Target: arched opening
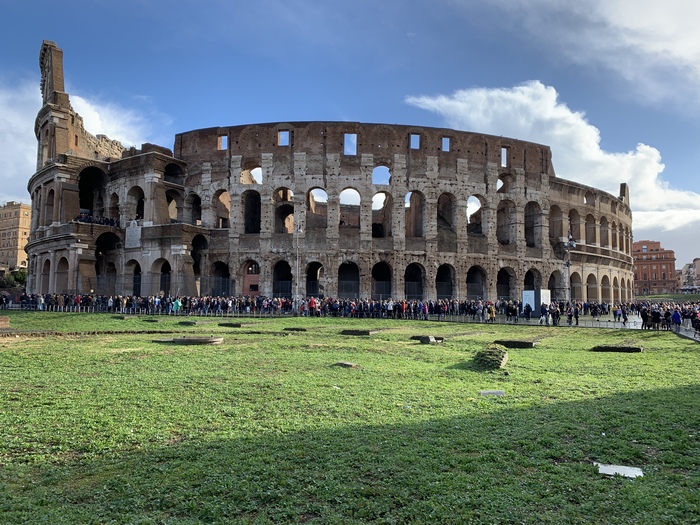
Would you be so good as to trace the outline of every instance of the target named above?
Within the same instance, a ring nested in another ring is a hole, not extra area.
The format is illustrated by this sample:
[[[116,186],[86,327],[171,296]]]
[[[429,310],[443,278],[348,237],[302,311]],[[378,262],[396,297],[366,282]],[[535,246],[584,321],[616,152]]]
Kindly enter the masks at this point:
[[[412,263],[407,266],[404,274],[405,292],[405,296],[406,300],[422,300],[424,297],[424,270],[418,263]]]
[[[134,186],[127,192],[127,207],[126,214],[127,220],[144,220],[145,204],[145,197],[143,189],[138,186]]]
[[[468,223],[467,230],[469,235],[480,235],[485,234],[485,230],[482,224],[482,202],[478,196],[470,196],[467,202],[466,210]]]
[[[392,236],[392,217],[393,201],[391,195],[386,192],[377,192],[372,199],[372,238],[383,238]]]
[[[572,301],[583,301],[583,296],[582,281],[581,277],[577,272],[573,272],[570,277],[571,297]]]
[[[595,206],[595,197],[593,193],[589,191],[588,190],[585,194],[584,199],[584,203],[589,206]]]
[[[615,277],[613,279],[612,291],[613,295],[613,303],[618,305],[621,301],[621,297],[619,284],[618,279],[619,278]]]
[[[125,277],[131,280],[131,283],[127,283],[126,289],[133,295],[138,297],[142,295],[142,272],[140,264],[134,260],[129,260],[125,266]]]
[[[58,293],[69,293],[68,287],[69,265],[68,261],[65,257],[61,257],[58,262],[56,270],[55,287],[55,291]]]
[[[594,302],[598,302],[598,288],[596,276],[592,274],[587,277],[586,286],[586,299],[589,303]]]
[[[484,299],[486,290],[486,272],[479,266],[473,266],[468,270],[466,279],[467,289],[467,300],[479,300]]]
[[[338,270],[338,297],[347,299],[358,298],[360,290],[360,274],[359,267],[354,262],[348,261],[344,261],[340,266]]]
[[[324,298],[324,291],[323,286],[321,283],[321,279],[323,275],[323,265],[319,262],[315,261],[310,263],[307,267],[306,272],[306,297],[317,297]]]
[[[523,290],[530,291],[534,290],[541,289],[541,275],[539,271],[533,269],[529,269],[526,273],[524,277],[523,286]]]
[[[499,203],[497,209],[497,240],[500,245],[508,245],[515,242],[517,230],[516,209],[514,203],[508,200],[504,200]]]
[[[54,211],[54,206],[55,194],[52,188],[47,195],[46,205],[44,211],[44,225],[49,226],[53,223]]]
[[[306,194],[306,230],[325,230],[327,226],[328,198],[326,191],[320,188],[313,188]]]
[[[392,270],[388,263],[383,261],[374,265],[372,269],[372,298],[376,300],[389,299],[392,295]]]
[[[201,284],[202,272],[202,263],[208,251],[208,241],[203,235],[199,234],[193,238],[191,248],[191,256],[193,260],[193,272],[195,281],[195,285],[198,295],[202,294]]]
[[[618,231],[617,226],[615,222],[612,223],[610,238],[611,236],[611,248],[616,251],[618,250]]]
[[[182,215],[182,197],[178,191],[172,190],[167,190],[166,193],[166,199],[168,211],[168,218],[170,223],[177,223],[180,219]]]
[[[292,299],[292,288],[293,276],[291,267],[287,261],[280,261],[273,267],[273,296],[279,298],[283,298]]]
[[[95,293],[106,295],[116,295],[117,266],[120,256],[118,247],[120,243],[119,237],[113,233],[103,233],[96,239],[95,260],[95,267],[96,283],[90,283],[90,287],[95,290]]]
[[[113,225],[120,226],[120,218],[119,197],[117,193],[112,193],[109,204],[108,213],[109,218],[114,221]],[[111,221],[109,225],[112,225]]]
[[[360,225],[360,208],[361,198],[359,192],[352,188],[345,188],[339,195],[340,210],[339,227],[344,230],[355,229],[359,231]]]
[[[243,266],[243,281],[241,293],[245,295],[254,296],[258,296],[260,293],[259,283],[260,279],[260,266],[255,260],[247,260]]]
[[[381,165],[374,168],[372,172],[372,184],[387,185],[391,183],[391,174],[389,168],[386,166]]]
[[[569,211],[569,224],[571,235],[574,241],[578,243],[582,242],[583,238],[581,234],[582,221],[581,220],[580,215],[577,210],[573,209]]]
[[[166,166],[164,172],[164,181],[167,182],[180,185],[184,185],[185,175],[183,169],[177,164],[171,163]]]
[[[418,238],[424,236],[424,215],[425,201],[424,196],[419,192],[413,191],[406,194],[405,201],[405,238]]]
[[[597,244],[596,227],[596,221],[593,215],[590,214],[586,216],[585,227],[585,240],[586,244],[591,245]]]
[[[549,222],[549,234],[550,242],[554,244],[565,239],[563,224],[563,214],[561,209],[556,205],[550,207]]]
[[[497,293],[498,299],[517,299],[517,291],[515,281],[515,273],[513,269],[504,267],[500,269],[497,275]]]
[[[497,193],[507,193],[512,191],[513,183],[514,179],[512,175],[508,174],[500,174],[497,184]]]
[[[447,193],[442,193],[438,199],[437,206],[437,222],[438,244],[438,251],[445,252],[457,252],[457,218],[456,213],[457,207],[454,195]]]
[[[189,214],[189,221],[191,225],[201,226],[202,222],[202,205],[201,198],[196,194],[190,194],[187,199],[187,206]]]
[[[248,169],[242,169],[240,176],[240,184],[262,184],[262,170],[260,166],[255,165],[251,165]]]
[[[612,292],[609,277],[606,275],[601,278],[601,300],[606,303],[610,305],[612,298]]]
[[[230,196],[228,192],[224,190],[217,191],[212,200],[212,205],[215,217],[215,227],[217,228],[226,229],[230,227]]]
[[[292,234],[294,231],[294,214],[293,193],[289,188],[282,187],[277,189],[273,194],[275,210],[275,233],[281,233]]]
[[[46,259],[44,262],[42,269],[40,283],[41,281],[40,293],[46,293],[50,292],[49,287],[51,271],[51,265],[50,260]]]
[[[169,261],[164,261],[160,268],[159,288],[161,293],[166,296],[170,295],[171,285],[171,278],[172,270]]]
[[[102,217],[102,210],[97,210],[95,205],[98,197],[104,198],[104,192],[108,179],[105,173],[97,167],[90,167],[81,171],[78,180],[79,200],[80,212],[91,216]]]
[[[559,270],[555,270],[550,276],[548,283],[548,289],[550,292],[550,296],[552,300],[557,302],[566,300],[566,286],[564,277],[563,273]]]
[[[609,228],[608,221],[606,217],[601,217],[600,222],[600,246],[604,248],[609,248],[610,241],[609,240]]]
[[[210,281],[210,294],[213,296],[225,297],[234,295],[234,282],[231,278],[229,268],[227,264],[218,260],[212,265]]]
[[[445,299],[452,299],[454,295],[455,269],[451,265],[443,264],[438,267],[435,281],[437,300]]]
[[[542,215],[541,208],[538,203],[530,201],[526,204],[524,212],[524,229],[526,245],[527,247],[536,248],[541,248],[542,224]]]
[[[257,191],[251,190],[247,190],[242,194],[244,234],[259,234],[261,230],[261,196]]]

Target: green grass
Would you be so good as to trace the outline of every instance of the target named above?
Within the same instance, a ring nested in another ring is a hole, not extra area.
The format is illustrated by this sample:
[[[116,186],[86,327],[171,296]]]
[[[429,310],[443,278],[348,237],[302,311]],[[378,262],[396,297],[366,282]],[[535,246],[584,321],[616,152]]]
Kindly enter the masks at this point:
[[[209,325],[183,328],[174,317],[150,325],[138,319],[116,320],[110,316],[11,312],[13,328],[63,331],[166,330],[226,336],[222,346],[179,346],[151,342],[163,335],[99,333],[95,335],[0,339],[0,523],[164,523],[171,524],[226,523],[700,523],[700,345],[669,333],[613,330],[390,321],[304,319],[256,320],[240,329]],[[535,349],[510,349],[506,370],[484,371],[474,364],[474,354],[496,339],[537,339]],[[645,476],[632,480],[599,476],[593,461],[640,467]],[[640,343],[646,351],[636,354],[589,352],[597,344]],[[372,326],[382,330],[369,337],[339,336],[341,329]],[[410,339],[413,334],[446,336],[443,345],[424,345]],[[505,390],[505,397],[482,397],[480,390]],[[287,327],[305,327],[309,331],[277,336]],[[357,368],[331,366],[338,361],[356,362]]]

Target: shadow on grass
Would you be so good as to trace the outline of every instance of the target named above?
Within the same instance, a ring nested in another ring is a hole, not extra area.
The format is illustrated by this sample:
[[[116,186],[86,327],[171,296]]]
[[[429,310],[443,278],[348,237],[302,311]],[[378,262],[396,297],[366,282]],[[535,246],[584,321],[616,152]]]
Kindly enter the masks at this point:
[[[77,458],[43,466],[4,465],[1,471],[0,511],[6,523],[521,523],[691,523],[700,516],[700,422],[697,409],[700,387],[696,385],[674,389],[636,392],[579,402],[551,403],[529,408],[508,408],[498,399],[464,401],[485,404],[477,416],[427,420],[419,423],[372,426],[339,424],[335,429],[266,434],[244,439],[216,440],[202,428],[200,434],[175,436],[170,443],[91,460]],[[632,480],[600,477],[592,461],[641,467],[645,477]],[[397,407],[396,411],[410,411],[411,407]]]

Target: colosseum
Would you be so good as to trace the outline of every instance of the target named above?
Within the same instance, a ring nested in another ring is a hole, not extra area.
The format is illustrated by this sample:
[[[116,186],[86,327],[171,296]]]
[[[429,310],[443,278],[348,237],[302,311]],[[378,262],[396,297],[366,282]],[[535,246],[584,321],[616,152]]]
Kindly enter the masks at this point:
[[[548,146],[501,137],[439,128],[346,122],[281,122],[201,129],[175,135],[173,150],[152,144],[130,149],[104,136],[88,134],[64,90],[63,53],[53,42],[44,41],[40,54],[42,106],[34,125],[38,144],[37,170],[27,183],[32,200],[32,225],[29,243],[29,293],[90,293],[110,295],[219,295],[295,297],[308,296],[410,299],[482,299],[519,298],[525,290],[550,290],[552,298],[610,302],[632,299],[633,261],[631,255],[632,223],[628,186],[621,183],[619,196],[555,176]]]

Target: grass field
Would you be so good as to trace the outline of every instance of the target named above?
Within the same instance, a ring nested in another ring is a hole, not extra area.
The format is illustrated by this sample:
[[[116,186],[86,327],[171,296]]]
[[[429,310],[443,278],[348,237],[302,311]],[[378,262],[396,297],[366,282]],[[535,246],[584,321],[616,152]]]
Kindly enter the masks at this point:
[[[700,523],[700,344],[669,333],[559,327],[532,327],[426,322],[289,318],[245,321],[241,328],[222,328],[215,323],[181,327],[182,318],[163,318],[148,324],[142,318],[116,319],[109,315],[11,312],[12,328],[92,333],[84,335],[0,338],[0,523],[92,524],[301,523],[566,523],[625,524]],[[505,370],[487,371],[474,366],[474,354],[496,339],[537,340],[535,349],[511,349]],[[135,333],[144,330],[171,331],[189,335],[224,335],[221,346],[186,346],[152,342],[169,336]],[[641,467],[645,476],[634,479],[601,476],[592,462]],[[642,344],[644,353],[605,353],[589,351],[595,344]],[[340,336],[344,328],[373,328],[379,332],[364,337]],[[444,336],[444,344],[422,345],[412,335]],[[504,397],[482,397],[481,390],[505,390]],[[356,363],[356,369],[333,366],[338,360]],[[306,328],[303,332],[285,332],[284,328]]]

